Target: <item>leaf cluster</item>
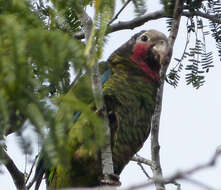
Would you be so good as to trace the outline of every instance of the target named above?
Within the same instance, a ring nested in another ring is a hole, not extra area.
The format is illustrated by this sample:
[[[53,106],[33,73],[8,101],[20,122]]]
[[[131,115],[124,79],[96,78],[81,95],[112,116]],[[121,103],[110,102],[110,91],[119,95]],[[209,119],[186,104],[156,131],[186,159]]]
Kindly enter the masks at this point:
[[[214,67],[213,62],[213,52],[211,51],[208,52],[206,45],[206,40],[207,36],[211,35],[215,39],[218,52],[221,57],[220,51],[221,53],[220,46],[221,48],[220,41],[220,35],[221,31],[220,24],[215,23],[213,20],[209,20],[209,27],[203,23],[203,20],[196,16],[193,16],[188,19],[186,27],[187,29],[187,38],[185,47],[182,56],[174,59],[176,63],[174,67],[170,71],[167,78],[167,82],[175,87],[177,86],[180,78],[180,74],[183,68],[187,71],[186,76],[186,83],[191,84],[197,89],[204,84],[206,74],[209,72],[210,68]],[[209,1],[205,3],[201,1],[186,1],[185,7],[190,13],[196,11],[201,11],[206,13],[212,15],[219,17],[221,10],[221,3],[218,1]],[[189,43],[191,37],[192,40],[195,36],[194,42],[195,40],[194,46],[190,48]],[[167,20],[168,26],[169,31],[171,29],[172,18]],[[188,61],[188,64],[184,68],[184,59]]]
[[[45,132],[46,127],[55,129],[56,123],[55,113],[56,109],[55,103],[53,99],[65,93],[69,89],[70,83],[70,67],[76,71],[80,70],[86,66],[86,62],[84,54],[84,45],[79,41],[73,38],[65,32],[55,29],[48,30],[40,15],[36,13],[33,6],[28,1],[22,0],[15,0],[9,4],[6,0],[2,5],[4,7],[0,14],[0,23],[2,27],[0,29],[0,114],[0,141],[4,142],[4,136],[16,132],[20,138],[23,149],[26,153],[30,152],[28,149],[30,142],[26,141],[22,136],[24,125],[28,123],[28,127],[33,126],[36,132],[40,135],[42,139],[46,139]],[[57,127],[54,133],[59,134]]]

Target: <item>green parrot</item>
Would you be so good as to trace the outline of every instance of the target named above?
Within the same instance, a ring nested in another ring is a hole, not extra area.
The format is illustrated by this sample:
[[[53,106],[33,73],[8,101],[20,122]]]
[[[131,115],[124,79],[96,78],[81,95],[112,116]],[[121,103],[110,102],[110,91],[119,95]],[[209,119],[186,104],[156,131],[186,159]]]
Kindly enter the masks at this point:
[[[160,69],[162,64],[164,64],[170,55],[170,50],[167,37],[161,32],[154,30],[142,31],[136,34],[128,41],[120,47],[108,58],[107,62],[101,64],[101,69],[104,99],[109,119],[109,124],[111,132],[111,144],[114,168],[114,174],[119,175],[131,159],[141,148],[148,137],[151,125],[151,118],[154,111],[156,94],[160,79]],[[38,187],[44,172],[46,173],[49,189],[55,189],[67,187],[86,186],[95,186],[100,185],[100,181],[102,176],[102,171],[100,151],[101,144],[100,137],[89,124],[90,135],[94,137],[94,148],[88,149],[83,146],[77,146],[74,142],[81,136],[87,145],[87,138],[78,133],[77,129],[88,123],[83,114],[79,112],[75,114],[75,123],[68,132],[69,136],[68,144],[70,152],[70,157],[71,163],[69,167],[65,167],[59,164],[51,169],[46,167],[41,159],[35,173],[38,178],[36,187]],[[86,74],[80,78],[72,88],[68,95],[74,93],[75,97],[89,105],[93,105],[93,97],[92,93],[84,93],[87,88],[91,88],[90,76]],[[95,106],[90,106],[92,110]],[[67,108],[68,104],[63,107]]]

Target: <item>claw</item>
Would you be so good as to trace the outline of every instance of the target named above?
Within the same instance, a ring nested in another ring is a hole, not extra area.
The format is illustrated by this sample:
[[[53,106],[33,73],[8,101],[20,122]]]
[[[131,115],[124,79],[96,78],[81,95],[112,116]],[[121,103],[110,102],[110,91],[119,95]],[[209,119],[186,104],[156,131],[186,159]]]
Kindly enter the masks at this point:
[[[116,174],[107,174],[109,175],[105,175],[102,180],[101,178],[101,184],[105,185],[116,186],[120,186],[121,184],[122,183],[118,180],[120,179],[118,175]]]

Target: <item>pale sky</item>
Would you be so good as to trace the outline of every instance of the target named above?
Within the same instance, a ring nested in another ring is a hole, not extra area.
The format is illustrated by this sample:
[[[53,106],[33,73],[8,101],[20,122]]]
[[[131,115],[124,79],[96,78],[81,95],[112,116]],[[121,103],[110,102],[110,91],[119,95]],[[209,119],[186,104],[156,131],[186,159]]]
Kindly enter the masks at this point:
[[[206,77],[206,83],[201,88],[197,90],[192,87],[185,84],[185,77],[183,72],[178,88],[174,88],[166,83],[165,85],[160,129],[161,161],[164,177],[168,176],[179,170],[186,170],[209,160],[218,146],[221,145],[221,125],[220,127],[221,119],[220,115],[221,101],[221,87],[220,83],[221,65],[219,57],[214,52],[214,63],[215,67],[210,70]],[[168,36],[165,19],[158,20],[149,22],[143,26],[132,30],[126,30],[110,34],[104,52],[104,60],[118,47],[125,42],[134,34],[141,30],[156,29],[164,33]],[[147,180],[139,167],[136,163],[130,162],[121,174],[120,178],[123,188],[131,185],[138,184]],[[221,190],[221,182],[220,178],[221,172],[221,163],[219,162],[216,167],[199,172],[189,177],[196,179]],[[21,156],[21,152],[16,145],[16,138],[10,135],[7,139],[8,145],[8,151],[20,169],[24,168],[24,163],[25,157]],[[180,57],[183,51],[186,37],[186,19],[182,18],[181,26],[174,48],[173,57]],[[4,168],[4,175],[0,175],[0,189],[12,190],[16,190],[11,178]],[[134,18],[132,8],[130,5],[120,16],[117,22]],[[151,158],[150,151],[150,140],[148,139],[141,151],[138,154],[149,159]],[[152,1],[148,0],[148,12],[160,9],[159,1]],[[193,185],[185,181],[180,181],[182,189],[195,190],[200,190],[201,188]],[[214,40],[208,37],[206,41],[208,45],[208,50],[215,50],[215,44]],[[168,185],[169,190],[177,189],[174,185]],[[153,174],[147,166],[147,170],[150,176]],[[174,66],[175,62],[173,58],[170,67]],[[45,190],[44,183],[40,189]],[[117,10],[121,7],[117,4]],[[37,151],[37,146],[34,150]]]

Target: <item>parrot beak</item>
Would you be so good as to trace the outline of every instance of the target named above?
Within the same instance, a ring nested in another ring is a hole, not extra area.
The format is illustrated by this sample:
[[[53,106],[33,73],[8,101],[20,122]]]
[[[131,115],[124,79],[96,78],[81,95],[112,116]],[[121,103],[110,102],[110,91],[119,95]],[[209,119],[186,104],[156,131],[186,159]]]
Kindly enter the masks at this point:
[[[147,63],[151,70],[158,73],[160,69],[161,65],[161,60],[162,62],[163,57],[159,51],[157,49],[156,51],[155,44],[153,43],[150,44],[152,45],[149,45],[147,53]]]
[[[170,57],[170,49],[168,45],[169,44],[154,44],[152,48],[152,52],[154,55],[155,60],[157,60],[157,61],[160,65],[167,64]]]

